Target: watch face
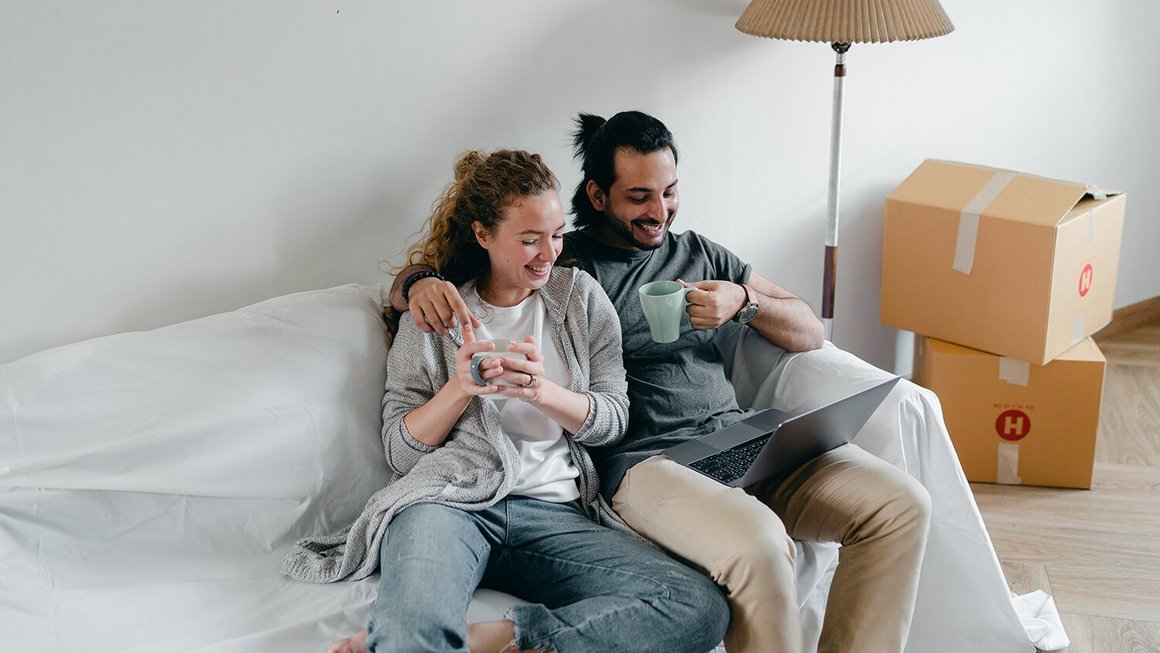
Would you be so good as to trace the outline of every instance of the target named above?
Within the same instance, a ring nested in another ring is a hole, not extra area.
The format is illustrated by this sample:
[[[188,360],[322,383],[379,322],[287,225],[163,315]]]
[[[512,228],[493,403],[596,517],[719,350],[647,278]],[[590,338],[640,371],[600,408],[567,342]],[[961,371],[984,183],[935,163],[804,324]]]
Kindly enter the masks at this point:
[[[736,318],[739,323],[744,324],[752,320],[758,311],[758,306],[755,302],[742,308],[737,314]]]

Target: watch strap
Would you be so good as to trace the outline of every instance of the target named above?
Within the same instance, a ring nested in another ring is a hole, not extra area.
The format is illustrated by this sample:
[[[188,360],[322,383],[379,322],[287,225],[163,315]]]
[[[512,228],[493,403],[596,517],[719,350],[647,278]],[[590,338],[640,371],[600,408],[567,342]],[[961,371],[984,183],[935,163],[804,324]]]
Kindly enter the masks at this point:
[[[731,319],[735,322],[742,323],[748,322],[755,314],[758,306],[756,294],[752,287],[747,284],[741,283],[739,285],[743,288],[746,294],[746,302]],[[748,314],[743,322],[741,318]]]

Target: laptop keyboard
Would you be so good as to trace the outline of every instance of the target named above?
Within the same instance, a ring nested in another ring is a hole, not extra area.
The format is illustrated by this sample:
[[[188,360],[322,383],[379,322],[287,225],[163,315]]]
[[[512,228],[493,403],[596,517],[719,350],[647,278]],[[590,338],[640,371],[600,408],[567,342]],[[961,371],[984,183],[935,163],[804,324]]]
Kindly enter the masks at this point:
[[[772,434],[769,434],[728,450],[717,453],[689,464],[690,467],[726,484],[744,476],[760,453]]]

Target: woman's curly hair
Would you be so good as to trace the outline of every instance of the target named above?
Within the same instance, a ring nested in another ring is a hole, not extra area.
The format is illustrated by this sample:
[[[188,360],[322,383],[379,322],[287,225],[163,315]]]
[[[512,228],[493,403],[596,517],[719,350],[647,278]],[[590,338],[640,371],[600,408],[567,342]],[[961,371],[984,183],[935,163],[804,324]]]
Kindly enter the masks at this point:
[[[404,262],[391,270],[396,275],[407,266],[419,263],[431,266],[449,281],[458,286],[469,280],[479,280],[490,272],[490,262],[486,251],[477,241],[472,224],[477,221],[490,233],[502,219],[504,210],[516,204],[521,198],[536,196],[559,187],[558,180],[539,155],[520,150],[501,149],[487,155],[475,150],[468,151],[459,156],[454,165],[454,181],[447,186],[434,204],[432,212],[423,227],[419,241],[408,248]],[[389,324],[397,326],[398,315],[389,307],[383,313]]]
[[[419,263],[430,265],[452,283],[459,285],[469,280],[482,278],[491,269],[487,253],[478,243],[472,225],[476,220],[490,233],[498,224],[505,209],[515,204],[519,199],[558,189],[558,180],[539,155],[519,150],[500,149],[489,155],[474,150],[461,154],[454,166],[454,181],[448,185],[436,203],[423,229],[425,236],[408,250],[404,266]]]

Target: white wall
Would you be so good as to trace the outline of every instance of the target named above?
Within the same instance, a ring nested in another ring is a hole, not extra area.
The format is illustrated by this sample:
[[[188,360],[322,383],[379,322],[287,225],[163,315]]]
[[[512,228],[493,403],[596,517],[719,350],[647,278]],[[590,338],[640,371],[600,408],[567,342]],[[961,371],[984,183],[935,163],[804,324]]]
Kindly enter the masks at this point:
[[[448,178],[452,158],[465,148],[522,147],[543,152],[569,192],[578,179],[565,136],[578,109],[607,115],[628,107],[654,112],[675,131],[681,151],[682,206],[677,229],[696,229],[731,247],[762,272],[819,306],[833,55],[827,45],[756,40],[733,29],[746,0],[416,0],[381,2],[335,0],[103,0],[3,0],[0,17],[0,362],[77,339],[157,326],[229,309],[282,293],[352,281],[389,282],[377,264],[398,255]],[[918,43],[854,46],[849,54],[836,343],[880,365],[894,366],[896,333],[877,324],[882,199],[925,157],[989,164],[1123,189],[1130,195],[1116,306],[1160,295],[1160,268],[1152,251],[1160,241],[1159,91],[1154,81],[1160,58],[1149,31],[1160,22],[1160,4],[1145,0],[1092,3],[1079,0],[943,0],[958,29],[948,37]]]

